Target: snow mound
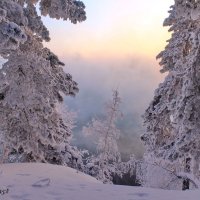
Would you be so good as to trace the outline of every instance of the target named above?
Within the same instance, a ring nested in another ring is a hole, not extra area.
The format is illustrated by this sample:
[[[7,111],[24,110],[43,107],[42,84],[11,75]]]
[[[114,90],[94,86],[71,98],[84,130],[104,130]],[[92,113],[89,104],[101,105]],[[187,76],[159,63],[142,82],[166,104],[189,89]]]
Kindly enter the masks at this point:
[[[89,176],[70,168],[66,167],[47,164],[38,164],[34,163],[24,164],[8,164],[0,165],[0,200],[72,200],[173,200],[200,200],[200,190],[183,192],[179,191],[168,191],[144,188],[140,187],[131,187],[111,185],[105,185],[101,183],[95,179]]]

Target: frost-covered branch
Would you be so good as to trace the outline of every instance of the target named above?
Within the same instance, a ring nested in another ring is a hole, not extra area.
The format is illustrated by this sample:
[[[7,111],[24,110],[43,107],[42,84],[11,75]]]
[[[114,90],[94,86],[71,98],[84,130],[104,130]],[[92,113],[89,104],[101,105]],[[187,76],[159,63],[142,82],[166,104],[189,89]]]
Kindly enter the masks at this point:
[[[164,22],[164,26],[170,26],[169,30],[172,34],[165,48],[156,58],[160,60],[161,72],[168,72],[165,79],[156,90],[152,101],[146,111],[143,117],[146,128],[146,131],[141,138],[146,146],[147,154],[158,160],[162,159],[166,161],[166,163],[171,162],[175,169],[177,167],[182,171],[188,172],[194,175],[198,180],[200,176],[200,155],[199,151],[200,147],[200,139],[199,135],[200,125],[200,111],[199,113],[200,103],[199,99],[200,93],[199,87],[200,83],[199,79],[200,73],[200,19],[200,1],[175,0],[173,5],[170,9],[168,18]],[[186,160],[190,160],[189,164]]]
[[[190,181],[195,187],[196,189],[200,189],[200,181],[192,174],[187,173],[183,172],[179,173],[176,175],[178,178],[184,179],[182,180],[186,179]]]
[[[44,16],[48,15],[53,18],[68,20],[74,23],[86,20],[85,11],[85,6],[81,1],[71,0],[0,0],[0,55],[7,60],[0,70],[0,134],[6,149],[8,149],[8,155],[5,162],[47,162],[57,164],[68,164],[71,166],[81,158],[80,153],[76,148],[70,145],[70,139],[72,134],[73,122],[73,114],[67,110],[64,117],[62,111],[58,109],[60,104],[62,104],[65,96],[74,96],[78,91],[78,86],[70,74],[66,73],[63,68],[64,63],[61,62],[56,55],[47,48],[44,48],[42,42],[50,40],[49,32],[43,23],[40,14],[36,8],[36,4],[40,6],[41,14]]]
[[[116,128],[116,123],[118,119],[118,118],[121,114],[119,107],[121,102],[118,91],[116,90],[114,91],[113,92],[113,96],[112,101],[108,102],[106,106],[106,114],[104,118],[105,119],[92,119],[92,121],[88,126],[83,128],[83,133],[88,136],[91,135],[95,136],[97,140],[96,142],[97,146],[97,155],[93,156],[91,156],[88,160],[89,171],[88,173],[96,177],[104,182],[108,182],[112,180],[112,176],[111,175],[116,169],[115,163],[117,163],[121,160],[120,155],[118,148],[117,142],[119,138],[120,132],[120,130]],[[93,167],[90,166],[93,165]]]

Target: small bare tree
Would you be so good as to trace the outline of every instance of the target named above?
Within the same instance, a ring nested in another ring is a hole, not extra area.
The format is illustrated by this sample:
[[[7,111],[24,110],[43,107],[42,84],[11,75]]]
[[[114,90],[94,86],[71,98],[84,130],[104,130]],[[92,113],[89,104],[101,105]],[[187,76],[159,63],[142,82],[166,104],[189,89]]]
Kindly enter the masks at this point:
[[[117,142],[119,138],[120,134],[120,130],[116,127],[116,123],[119,118],[122,114],[119,108],[121,101],[118,90],[114,90],[113,93],[113,97],[111,101],[106,104],[106,114],[104,118],[105,119],[92,119],[92,122],[88,124],[88,126],[83,128],[83,133],[88,136],[92,135],[96,137],[96,141],[97,155],[95,156],[90,157],[88,161],[88,165],[91,171],[94,170],[92,175],[101,180],[105,182],[108,182],[112,180],[111,174],[114,173],[115,169],[115,163],[117,163],[121,160]]]

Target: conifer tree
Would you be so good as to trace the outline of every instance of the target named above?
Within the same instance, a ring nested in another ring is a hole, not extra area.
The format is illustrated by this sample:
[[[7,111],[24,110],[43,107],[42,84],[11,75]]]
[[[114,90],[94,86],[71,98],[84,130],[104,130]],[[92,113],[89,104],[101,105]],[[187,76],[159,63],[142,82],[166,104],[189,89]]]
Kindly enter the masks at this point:
[[[164,22],[164,26],[170,26],[169,30],[172,34],[164,51],[163,51],[156,57],[160,60],[161,70],[162,73],[167,72],[167,75],[163,83],[161,83],[155,93],[154,98],[144,115],[144,120],[146,127],[146,133],[142,137],[147,149],[146,157],[152,157],[154,161],[171,170],[176,173],[183,172],[191,174],[198,179],[200,178],[200,149],[200,96],[200,27],[200,0],[175,0],[174,4],[169,12],[169,17]],[[184,179],[182,189],[189,189],[189,181]],[[155,178],[160,178],[155,175]]]
[[[73,81],[72,76],[63,70],[64,65],[55,54],[43,46],[42,41],[50,41],[49,33],[36,9],[36,5],[39,5],[40,12],[42,16],[47,16],[58,19],[69,20],[73,23],[81,22],[86,19],[85,12],[85,6],[81,1],[71,0],[0,0],[0,56],[7,60],[0,70],[0,130],[1,138],[3,138],[4,150],[7,156],[5,162],[10,162],[12,160],[20,162],[32,162],[36,161],[63,164],[70,161],[69,159],[73,160],[73,152],[69,144],[69,140],[71,133],[71,124],[65,121],[58,109],[58,105],[63,102],[64,95],[70,95],[74,96],[78,90],[77,83]]]

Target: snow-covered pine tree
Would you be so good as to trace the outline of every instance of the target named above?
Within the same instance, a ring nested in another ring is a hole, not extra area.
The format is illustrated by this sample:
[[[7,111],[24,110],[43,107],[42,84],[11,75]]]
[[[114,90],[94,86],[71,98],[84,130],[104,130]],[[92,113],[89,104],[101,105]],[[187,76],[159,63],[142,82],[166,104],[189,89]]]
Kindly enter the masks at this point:
[[[62,67],[64,64],[60,62],[57,56],[48,49],[43,47],[42,41],[50,41],[49,33],[36,9],[36,5],[38,5],[42,16],[47,16],[58,19],[69,20],[74,24],[86,20],[85,11],[85,6],[81,1],[73,0],[0,0],[0,56],[7,60],[0,70],[0,134],[3,135],[4,152],[7,152],[7,158],[5,162],[8,162],[13,156],[15,161],[26,162],[32,162],[36,161],[63,164],[69,159],[74,160],[73,155],[69,140],[71,133],[71,125],[63,119],[57,108],[60,103],[62,103],[64,95],[74,95],[78,92],[77,83],[72,80],[72,76],[64,71]]]
[[[164,81],[155,92],[154,98],[144,115],[144,119],[147,131],[141,138],[145,143],[147,151],[146,155],[152,157],[155,162],[160,163],[166,167],[170,166],[170,170],[171,170],[177,173],[182,172],[190,173],[199,179],[200,175],[199,164],[200,166],[200,100],[200,35],[200,0],[176,0],[169,13],[169,17],[164,22],[164,26],[170,26],[170,30],[172,34],[164,51],[163,51],[156,57],[161,60],[160,64],[162,67],[161,73],[168,72],[168,73]],[[183,181],[182,189],[189,189],[189,181]],[[159,179],[155,173],[154,177]]]
[[[121,101],[118,90],[113,90],[113,97],[111,101],[106,104],[106,116],[102,119],[92,119],[91,123],[88,124],[88,126],[83,128],[83,133],[88,136],[91,135],[95,136],[96,140],[96,145],[97,154],[92,156],[88,158],[88,161],[86,167],[88,169],[87,173],[106,183],[108,182],[112,182],[112,174],[116,173],[117,168],[116,164],[121,161],[120,153],[119,153],[117,141],[118,141],[120,134],[120,130],[116,126],[117,121],[121,115],[120,108],[119,108]]]

